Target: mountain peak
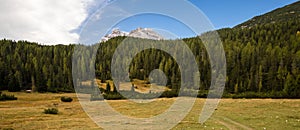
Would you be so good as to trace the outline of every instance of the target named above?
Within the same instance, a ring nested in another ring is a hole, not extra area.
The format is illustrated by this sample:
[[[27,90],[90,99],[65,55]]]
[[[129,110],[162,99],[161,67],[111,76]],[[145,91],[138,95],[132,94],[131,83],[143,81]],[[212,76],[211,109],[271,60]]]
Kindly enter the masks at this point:
[[[101,42],[103,42],[107,41],[112,38],[120,36],[125,36],[138,38],[147,39],[157,40],[161,40],[165,39],[161,35],[154,31],[150,28],[142,28],[140,27],[130,32],[120,31],[122,30],[118,29],[117,28],[112,30],[111,34],[108,34],[104,36],[101,40]]]
[[[111,33],[106,35],[103,37],[102,36],[101,42],[105,42],[112,38],[120,36],[127,36],[128,34],[129,33],[119,30],[121,29],[116,28],[114,29],[113,29]]]

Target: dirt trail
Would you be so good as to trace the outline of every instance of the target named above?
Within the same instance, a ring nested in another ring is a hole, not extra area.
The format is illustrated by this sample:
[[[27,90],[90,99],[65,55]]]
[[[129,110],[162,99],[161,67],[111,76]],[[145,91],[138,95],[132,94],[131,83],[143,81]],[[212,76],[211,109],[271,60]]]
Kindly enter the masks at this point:
[[[253,130],[253,129],[249,127],[238,122],[237,122],[225,117],[218,117],[218,119],[214,118],[215,120],[226,127],[231,130],[238,130],[242,128],[242,129],[247,130]]]
[[[239,129],[231,124],[229,124],[227,123],[216,119],[218,123],[222,124],[223,125],[229,129],[232,130],[237,130]]]

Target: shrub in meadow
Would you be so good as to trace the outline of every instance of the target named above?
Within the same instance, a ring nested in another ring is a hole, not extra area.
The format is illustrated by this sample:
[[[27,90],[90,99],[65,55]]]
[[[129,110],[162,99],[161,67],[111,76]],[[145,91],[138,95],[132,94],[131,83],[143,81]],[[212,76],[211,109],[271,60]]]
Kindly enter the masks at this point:
[[[16,99],[18,98],[13,95],[3,94],[1,91],[0,94],[0,101],[13,100],[18,100]]]
[[[64,102],[72,102],[74,100],[70,97],[61,97],[61,101]]]
[[[46,114],[58,114],[58,109],[56,108],[47,108],[49,109],[45,109],[44,112]]]

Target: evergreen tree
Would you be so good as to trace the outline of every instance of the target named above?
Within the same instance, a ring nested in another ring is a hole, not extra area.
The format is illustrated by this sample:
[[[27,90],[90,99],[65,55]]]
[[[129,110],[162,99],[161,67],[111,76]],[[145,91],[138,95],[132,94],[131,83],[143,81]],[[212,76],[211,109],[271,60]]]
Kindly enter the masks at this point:
[[[111,91],[111,87],[109,83],[107,83],[106,88],[106,93],[110,93]]]

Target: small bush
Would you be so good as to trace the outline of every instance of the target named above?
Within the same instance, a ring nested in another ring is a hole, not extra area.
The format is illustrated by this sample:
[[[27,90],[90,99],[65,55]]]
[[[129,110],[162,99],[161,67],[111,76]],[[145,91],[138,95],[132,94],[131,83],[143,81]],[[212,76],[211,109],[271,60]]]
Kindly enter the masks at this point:
[[[61,97],[61,101],[64,102],[72,102],[74,100],[70,97]]]
[[[0,101],[11,100],[18,100],[16,99],[18,98],[13,95],[2,94],[2,91],[0,94]]]
[[[142,93],[130,91],[120,91],[120,93],[116,92],[118,93],[112,93],[114,92],[103,94],[104,99],[109,100],[116,100],[131,99],[151,99],[159,97],[162,93]]]
[[[49,109],[45,109],[44,112],[46,114],[58,114],[58,109],[56,108],[47,108]]]
[[[15,130],[12,128],[5,128],[2,130]]]
[[[200,98],[207,98],[208,92],[207,90],[199,90],[198,93],[197,97]]]
[[[252,92],[243,92],[245,93],[241,93],[232,95],[232,98],[235,99],[239,99],[243,98],[247,99],[251,99],[260,98],[258,99],[271,98],[272,96],[272,95],[268,93],[264,93]]]
[[[170,91],[165,91],[161,94],[160,98],[169,98],[178,97],[178,92],[177,92],[174,90]]]
[[[121,94],[117,93],[111,93],[107,94],[104,94],[103,97],[107,100],[120,100],[125,99]]]

